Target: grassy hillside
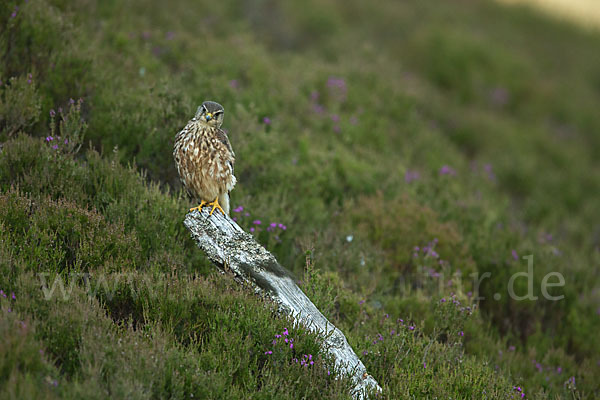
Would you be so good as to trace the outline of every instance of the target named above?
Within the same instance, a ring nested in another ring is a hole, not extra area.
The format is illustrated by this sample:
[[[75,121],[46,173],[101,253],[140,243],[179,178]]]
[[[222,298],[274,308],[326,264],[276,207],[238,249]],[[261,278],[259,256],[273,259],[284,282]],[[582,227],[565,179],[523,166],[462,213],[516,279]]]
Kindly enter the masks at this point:
[[[598,205],[600,186],[600,36],[539,17],[526,9],[461,0],[359,2],[335,0],[280,3],[268,0],[240,2],[80,1],[5,1],[0,8],[0,392],[11,398],[347,398],[348,380],[337,379],[331,361],[319,353],[319,339],[275,314],[271,306],[217,273],[189,238],[182,221],[191,203],[182,193],[171,157],[174,137],[205,99],[224,104],[226,128],[236,154],[238,184],[232,194],[232,215],[296,275],[306,293],[345,334],[388,398],[588,398],[600,397],[600,317],[600,227]],[[509,296],[510,281],[518,297],[528,293],[529,281],[513,274],[528,271],[526,255],[533,256],[532,301]],[[551,271],[563,276],[565,285],[541,289]]]

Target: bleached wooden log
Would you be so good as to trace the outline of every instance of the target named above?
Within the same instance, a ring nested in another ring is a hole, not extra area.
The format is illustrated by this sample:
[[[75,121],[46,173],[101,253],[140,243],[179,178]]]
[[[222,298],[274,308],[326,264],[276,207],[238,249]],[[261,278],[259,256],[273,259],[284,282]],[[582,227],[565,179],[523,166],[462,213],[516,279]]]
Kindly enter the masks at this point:
[[[354,384],[351,395],[357,399],[363,399],[369,391],[382,391],[374,378],[368,374],[365,367],[348,343],[343,333],[328,321],[296,284],[291,276],[277,261],[274,256],[258,243],[230,218],[217,211],[209,216],[210,208],[204,208],[201,213],[196,211],[187,214],[184,223],[191,233],[193,238],[208,257],[221,271],[232,273],[237,281],[245,283],[254,288],[255,292],[270,298],[279,306],[280,311],[291,315],[293,319],[310,330],[322,336],[323,340],[323,350],[331,354],[334,358],[337,369],[341,375],[348,375],[352,377]]]

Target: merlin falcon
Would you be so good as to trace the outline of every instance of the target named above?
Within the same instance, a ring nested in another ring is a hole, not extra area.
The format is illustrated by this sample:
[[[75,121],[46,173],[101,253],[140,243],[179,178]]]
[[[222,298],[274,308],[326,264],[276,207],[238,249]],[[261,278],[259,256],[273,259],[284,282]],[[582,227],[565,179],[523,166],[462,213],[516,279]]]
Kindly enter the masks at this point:
[[[205,206],[212,207],[210,215],[218,208],[224,215],[229,215],[229,192],[234,188],[236,181],[234,174],[234,168],[235,156],[226,133],[220,128],[223,122],[224,110],[220,104],[212,101],[205,101],[197,110],[196,114],[176,136],[173,154],[181,182],[190,196],[200,204],[189,211],[200,210]]]

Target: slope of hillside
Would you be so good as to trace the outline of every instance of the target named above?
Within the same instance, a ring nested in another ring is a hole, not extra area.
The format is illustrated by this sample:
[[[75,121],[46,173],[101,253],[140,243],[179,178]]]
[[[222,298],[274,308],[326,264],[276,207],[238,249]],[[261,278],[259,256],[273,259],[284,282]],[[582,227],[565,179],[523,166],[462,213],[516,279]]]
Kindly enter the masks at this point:
[[[0,8],[0,235],[0,390],[10,397],[115,398],[346,398],[347,381],[334,379],[330,361],[318,355],[318,339],[276,317],[270,306],[216,273],[190,239],[181,222],[190,203],[181,192],[171,156],[174,136],[204,99],[219,101],[226,109],[224,124],[237,156],[238,184],[232,194],[232,216],[291,269],[314,302],[344,333],[389,398],[560,398],[593,398],[599,395],[600,342],[593,340],[598,329],[600,238],[596,194],[600,192],[600,65],[600,36],[528,12],[481,1],[384,1],[375,6],[358,1],[325,0],[283,4],[273,1],[224,2],[82,1],[45,0],[36,2],[7,1]],[[528,270],[528,260],[533,260],[531,280],[514,275]]]

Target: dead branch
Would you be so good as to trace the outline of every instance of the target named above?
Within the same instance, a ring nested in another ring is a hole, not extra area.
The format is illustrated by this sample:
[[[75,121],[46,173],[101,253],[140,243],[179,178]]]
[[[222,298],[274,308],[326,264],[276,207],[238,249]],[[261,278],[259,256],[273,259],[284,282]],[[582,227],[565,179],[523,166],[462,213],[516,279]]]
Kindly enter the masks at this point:
[[[369,391],[381,391],[380,387],[373,377],[367,374],[365,367],[348,343],[343,333],[327,320],[296,284],[291,276],[264,247],[257,243],[251,235],[242,230],[232,219],[217,212],[209,217],[209,209],[205,208],[202,212],[195,211],[187,214],[184,224],[190,231],[193,238],[208,257],[221,271],[232,273],[237,281],[249,285],[257,293],[268,297],[278,305],[280,311],[289,314],[295,321],[323,337],[323,350],[332,355],[337,369],[341,375],[351,376],[354,383],[352,396],[357,399],[363,399]]]

